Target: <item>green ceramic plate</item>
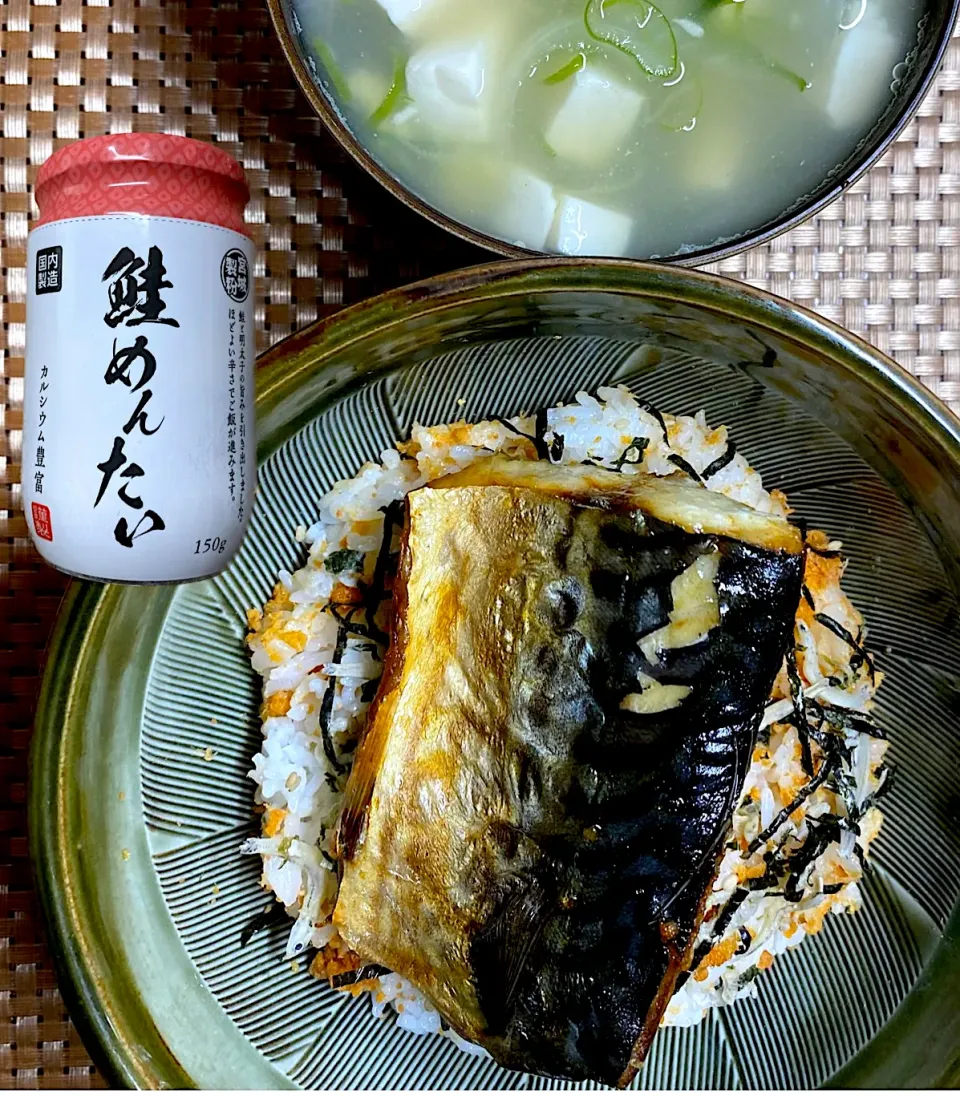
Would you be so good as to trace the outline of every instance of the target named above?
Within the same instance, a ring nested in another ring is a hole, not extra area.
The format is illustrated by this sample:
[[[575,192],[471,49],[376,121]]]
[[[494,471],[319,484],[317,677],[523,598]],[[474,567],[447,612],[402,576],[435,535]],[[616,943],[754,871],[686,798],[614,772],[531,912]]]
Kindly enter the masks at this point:
[[[412,1036],[371,1016],[368,1002],[334,994],[282,960],[285,928],[262,932],[241,948],[240,930],[264,905],[257,862],[237,855],[243,837],[254,831],[249,759],[258,747],[257,683],[243,649],[245,609],[263,602],[280,567],[294,568],[301,558],[291,530],[312,521],[320,494],[419,422],[444,421],[460,415],[513,414],[609,381],[624,383],[669,410],[724,423],[770,484],[785,489],[798,512],[845,540],[852,557],[846,585],[865,615],[886,680],[879,710],[900,769],[860,915],[837,918],[760,980],[758,999],[740,1003],[694,1029],[660,1032],[638,1083],[648,1087],[925,1086],[960,1082],[960,825],[960,780],[958,592],[960,580],[960,429],[946,410],[887,359],[823,321],[777,300],[714,277],[626,263],[545,261],[487,267],[427,282],[354,308],[287,341],[269,354],[258,385],[260,487],[254,520],[242,551],[222,577],[179,588],[70,587],[53,640],[34,741],[30,821],[38,882],[65,995],[89,1048],[115,1083],[147,1087],[557,1088],[566,1086],[500,1070],[489,1061],[463,1055],[445,1040]]]

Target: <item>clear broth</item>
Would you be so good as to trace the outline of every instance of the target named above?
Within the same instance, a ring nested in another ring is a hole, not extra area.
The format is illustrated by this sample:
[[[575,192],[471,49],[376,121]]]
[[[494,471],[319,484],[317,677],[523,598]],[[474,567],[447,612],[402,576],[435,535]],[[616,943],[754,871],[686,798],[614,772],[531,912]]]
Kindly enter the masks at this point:
[[[798,203],[843,163],[882,117],[917,39],[926,0],[659,0],[656,27],[640,26],[654,16],[645,0],[592,0],[592,28],[622,44],[600,41],[588,30],[583,0],[426,0],[406,34],[393,23],[379,0],[294,0],[304,39],[350,128],[386,170],[427,203],[481,232],[535,250],[659,258],[712,246],[771,222]],[[674,62],[663,28],[667,23],[677,44],[674,69],[664,76],[644,70]]]

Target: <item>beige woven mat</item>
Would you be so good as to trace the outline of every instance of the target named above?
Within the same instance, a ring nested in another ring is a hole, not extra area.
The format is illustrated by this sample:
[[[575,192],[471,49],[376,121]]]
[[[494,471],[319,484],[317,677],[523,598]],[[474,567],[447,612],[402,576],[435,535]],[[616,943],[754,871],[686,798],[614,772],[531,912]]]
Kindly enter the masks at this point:
[[[111,131],[162,130],[218,141],[244,164],[254,192],[250,208],[266,270],[261,280],[260,349],[342,305],[415,278],[482,259],[482,254],[453,241],[398,205],[346,161],[297,91],[257,0],[168,0],[65,0],[61,3],[0,0],[0,286],[3,327],[0,336],[0,826],[0,1087],[94,1087],[101,1083],[66,1015],[39,925],[27,854],[25,807],[26,755],[44,647],[63,586],[60,576],[40,565],[30,546],[19,504],[26,235],[33,212],[31,190],[37,168],[61,142]],[[719,270],[814,307],[888,351],[956,409],[960,405],[960,39],[920,114],[880,165],[822,216],[769,246],[719,264]]]

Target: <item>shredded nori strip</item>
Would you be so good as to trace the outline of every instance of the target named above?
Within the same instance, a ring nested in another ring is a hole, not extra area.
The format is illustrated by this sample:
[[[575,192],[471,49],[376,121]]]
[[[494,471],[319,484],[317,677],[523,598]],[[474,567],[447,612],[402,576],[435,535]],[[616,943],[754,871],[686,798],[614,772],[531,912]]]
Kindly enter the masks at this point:
[[[880,774],[887,771],[887,778],[875,791],[866,796],[863,802],[852,816],[855,822],[859,822],[878,801],[889,793],[895,781],[897,770],[893,764],[882,764],[879,770]]]
[[[333,989],[340,989],[370,979],[377,978],[389,972],[389,968],[376,964],[367,964],[356,970],[344,972],[331,977],[330,982]]]
[[[784,898],[790,902],[800,902],[803,897],[803,876],[820,855],[836,840],[840,837],[840,828],[837,822],[830,820],[820,824],[818,820],[807,820],[812,832],[800,849],[793,854],[788,861],[791,872],[784,887]]]
[[[321,732],[324,752],[336,772],[341,774],[346,771],[346,767],[342,765],[338,758],[329,729],[336,686],[336,677],[330,677],[323,697],[319,717],[319,725]],[[349,636],[349,627],[345,622],[341,621],[338,628],[337,641],[331,661],[333,665],[339,664],[345,651]]]
[[[816,611],[816,605],[812,594],[808,586],[804,583],[802,586],[802,596],[812,610]]]
[[[727,449],[721,456],[717,458],[706,467],[702,474],[703,481],[706,481],[729,465],[737,454],[737,450],[735,445],[732,441],[728,441]]]
[[[696,948],[688,969],[689,973],[695,971],[699,965],[712,949],[716,940],[722,937],[737,911],[749,894],[749,890],[738,887],[714,922],[710,936],[698,944]]]
[[[712,934],[714,939],[722,937],[737,911],[748,896],[749,890],[742,888],[738,888],[731,897],[715,922]]]
[[[385,580],[390,562],[393,531],[395,527],[403,522],[404,506],[403,500],[396,500],[380,510],[385,514],[383,535],[371,583],[366,593],[365,600],[368,613],[372,618],[384,596]]]
[[[849,773],[838,767],[833,775],[831,783],[845,804],[848,817],[855,822],[857,813],[857,808],[855,795],[856,791],[855,783]]]
[[[801,760],[804,771],[808,776],[813,776],[813,771],[809,727],[806,716],[801,682],[796,657],[796,650],[791,647],[788,651],[786,657],[786,663],[795,723],[801,749]]]
[[[245,947],[257,933],[274,925],[279,925],[287,920],[286,910],[281,903],[275,902],[267,909],[252,917],[241,930],[240,937],[240,946]]]
[[[714,946],[712,938],[708,938],[700,942],[697,946],[692,957],[688,970],[679,976],[677,982],[677,988],[679,989],[692,972],[693,973]]]
[[[780,872],[777,870],[773,860],[763,876],[758,878],[746,881],[746,889],[749,891],[764,891],[769,893],[769,888],[776,886],[780,880]]]
[[[674,453],[670,453],[667,457],[668,460],[684,472],[698,483],[702,483],[703,481],[699,473],[695,470],[691,464],[678,454]]]
[[[555,433],[549,447],[549,458],[554,463],[559,463],[562,458],[565,446],[565,439],[563,434]]]
[[[387,643],[389,636],[373,623],[359,623],[353,620],[354,615],[362,608],[367,608],[364,604],[329,602],[327,608],[338,623],[349,635],[355,635],[385,643]],[[331,664],[337,665],[336,660],[331,660]],[[340,611],[345,609],[345,613]]]
[[[726,931],[735,914],[752,891],[764,891],[770,896],[780,896],[791,902],[801,901],[803,894],[800,878],[814,862],[831,844],[839,839],[841,828],[851,828],[848,821],[839,816],[831,814],[807,821],[812,832],[803,845],[788,856],[780,855],[779,851],[771,850],[763,855],[768,868],[762,877],[749,880],[737,888],[715,921],[709,938],[698,944],[687,972],[678,982],[678,986],[695,970]],[[789,817],[834,771],[838,755],[830,751],[826,757],[819,773],[748,848],[746,856],[752,855],[765,841],[770,839]],[[745,943],[744,930],[740,928],[741,944],[736,954],[742,954],[753,941]],[[790,873],[782,890],[769,890],[778,886],[784,872]],[[865,864],[860,845],[855,845],[855,852],[861,864]],[[823,893],[836,893],[842,886],[824,888]],[[877,797],[886,790],[889,780],[876,792]]]
[[[668,431],[664,418],[660,411],[651,403],[644,399],[637,398],[638,406],[656,419],[663,433],[665,443],[669,446]]]
[[[815,701],[808,700],[804,698],[804,709],[810,733],[814,735],[817,741],[821,741],[821,736],[817,733],[822,731],[823,725],[825,721],[824,708]]]
[[[535,434],[534,443],[536,447],[538,459],[543,460],[550,460],[550,445],[545,441],[545,436],[549,429],[547,413],[547,408],[543,407],[537,411],[535,421]]]
[[[863,646],[858,638],[854,637],[843,625],[825,613],[816,613],[814,619],[844,641],[855,652],[850,661],[851,669],[855,671],[862,665],[866,665],[872,681],[875,681],[876,673],[872,658]]]
[[[518,435],[531,441],[535,440],[531,436],[526,434],[504,417],[500,416],[493,416],[492,421],[497,422],[504,426],[509,430]]]
[[[803,802],[824,783],[834,770],[836,758],[832,753],[828,753],[825,758],[817,775],[806,785],[801,790],[792,802],[782,809],[774,819],[748,846],[747,854],[751,855],[773,836]]]
[[[762,857],[767,867],[763,876],[747,880],[742,884],[747,891],[768,891],[779,884],[784,865],[778,858],[779,850],[768,850]]]
[[[327,607],[338,623],[337,643],[329,665],[337,665],[341,662],[351,635],[374,641],[374,644],[360,644],[357,649],[377,651],[375,643],[388,643],[389,637],[372,620],[385,596],[385,580],[391,560],[391,548],[394,527],[403,521],[403,500],[397,500],[380,509],[385,514],[383,534],[371,582],[360,604],[341,605],[331,602]],[[348,769],[339,760],[329,729],[337,683],[336,678],[331,677],[321,703],[319,722],[324,753],[337,774],[344,774]],[[363,688],[360,697],[366,702],[372,700],[378,686],[378,681],[368,681]],[[367,624],[356,622],[353,618],[362,608],[367,614]],[[337,781],[329,771],[324,775],[332,790],[337,791]],[[363,553],[354,553],[362,558]]]
[[[861,836],[861,829],[859,825],[848,816],[837,816],[840,826],[858,837]],[[828,816],[820,816],[824,817]]]
[[[649,445],[649,439],[645,437],[634,437],[630,444],[624,449],[619,458],[613,462],[616,471],[621,472],[625,465],[640,465],[644,459],[645,451]],[[629,457],[632,452],[637,453],[635,458]]]
[[[381,508],[385,516],[383,536],[370,585],[364,592],[363,601],[359,604],[340,605],[332,602],[326,606],[338,623],[337,643],[329,665],[337,665],[341,662],[351,635],[385,644],[389,638],[372,620],[385,594],[385,579],[390,564],[393,527],[402,521],[403,503],[399,500]],[[321,703],[319,722],[324,752],[331,765],[339,775],[348,770],[339,760],[329,729],[337,683],[336,678],[331,677]],[[371,700],[376,691],[377,682],[366,682],[361,695],[364,700]],[[367,624],[356,622],[353,618],[363,608],[367,616]],[[362,559],[364,553],[343,551],[329,556],[327,563],[337,555],[355,554]],[[330,788],[337,790],[336,781],[329,772],[325,774]],[[359,649],[376,650],[367,643]]]
[[[822,894],[827,895],[832,895],[840,892],[843,889],[844,883],[826,884],[822,889]]]
[[[531,442],[536,448],[538,459],[545,459],[545,454],[544,449],[546,443],[540,438],[525,433],[504,417],[494,416],[492,421],[497,422],[504,426],[515,434]]]
[[[752,943],[752,938],[749,931],[742,925],[739,930],[740,939],[740,943],[734,955],[741,955],[748,951]]]
[[[882,740],[886,740],[888,736],[883,730],[871,717],[866,714],[833,706],[820,705],[816,700],[807,700],[808,709],[815,707],[820,715],[822,720],[838,728],[849,729]]]

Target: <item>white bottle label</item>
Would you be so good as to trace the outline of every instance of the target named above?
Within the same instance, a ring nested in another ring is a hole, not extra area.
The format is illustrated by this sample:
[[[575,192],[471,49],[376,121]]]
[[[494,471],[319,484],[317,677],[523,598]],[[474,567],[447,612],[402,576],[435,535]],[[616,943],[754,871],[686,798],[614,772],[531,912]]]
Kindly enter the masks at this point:
[[[29,235],[27,329],[22,470],[23,506],[35,545],[49,563],[76,575],[109,581],[154,583],[187,580],[220,572],[239,547],[249,520],[255,489],[256,461],[253,374],[255,358],[253,305],[254,246],[246,236],[217,226],[171,218],[120,214],[59,221],[34,229]]]

